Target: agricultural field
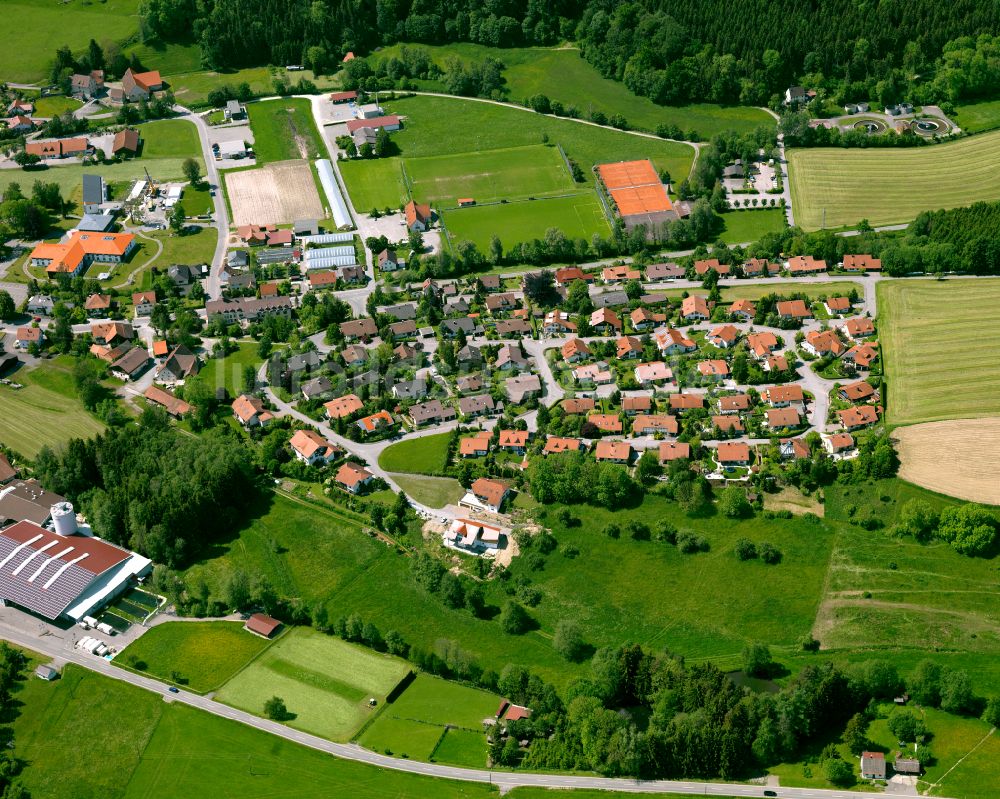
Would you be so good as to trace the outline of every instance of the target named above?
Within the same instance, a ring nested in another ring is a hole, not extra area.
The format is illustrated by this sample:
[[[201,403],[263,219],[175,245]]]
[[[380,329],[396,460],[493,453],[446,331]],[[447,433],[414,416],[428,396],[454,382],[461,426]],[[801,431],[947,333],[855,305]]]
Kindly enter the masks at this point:
[[[395,443],[383,450],[379,457],[379,466],[387,471],[429,475],[441,475],[447,464],[448,449],[451,433],[445,433],[415,437]]]
[[[725,243],[732,245],[756,241],[767,233],[775,233],[783,231],[786,227],[785,210],[780,208],[769,209],[729,211],[721,216],[725,227],[719,237]]]
[[[412,196],[416,201],[429,203],[436,208],[456,207],[458,198],[473,198],[480,203],[496,202],[504,199],[513,200],[573,193],[578,190],[562,158],[555,147],[540,145],[531,145],[523,147],[457,154],[404,159],[404,168],[412,187]]]
[[[767,112],[751,107],[726,107],[710,104],[697,104],[679,107],[657,105],[647,98],[635,95],[621,83],[605,78],[572,47],[548,48],[494,48],[467,43],[440,46],[414,45],[428,50],[436,63],[443,66],[447,58],[455,56],[468,63],[480,62],[488,56],[500,59],[506,65],[503,72],[510,101],[520,103],[524,98],[537,94],[543,94],[568,106],[576,106],[584,118],[594,111],[603,112],[607,117],[622,113],[632,127],[652,131],[660,124],[675,125],[686,132],[697,132],[704,141],[725,130],[749,131],[763,124],[773,128],[774,120]],[[401,45],[393,45],[380,51],[378,58],[398,56]],[[420,87],[440,92],[444,88],[437,83],[417,81],[428,85]]]
[[[348,740],[375,710],[368,705],[369,698],[375,698],[380,705],[411,669],[405,661],[369,650],[307,628],[294,628],[224,686],[216,695],[220,701],[259,715],[263,712],[264,703],[274,695],[283,698],[290,715],[288,725],[334,740]]]
[[[507,203],[502,205],[468,207],[449,211],[442,215],[452,246],[464,240],[474,242],[481,252],[487,252],[493,235],[498,235],[505,247],[534,239],[544,239],[549,228],[558,228],[568,239],[581,238],[589,241],[595,233],[607,238],[611,230],[596,193],[589,190],[573,196]]]
[[[887,420],[892,426],[960,418],[978,418],[1000,414],[1000,361],[991,355],[1000,345],[1000,330],[994,322],[993,308],[1000,296],[1000,280],[996,279],[889,281],[879,284],[880,333],[886,378],[888,383]]]
[[[31,83],[48,79],[50,65],[57,46],[66,43],[77,53],[85,50],[90,39],[101,41],[122,41],[136,35],[139,25],[138,10],[139,0],[112,0],[94,4],[82,2],[53,3],[48,0],[10,0],[4,3],[4,12],[8,20],[17,23],[5,25],[0,37],[0,75],[5,82]]]
[[[241,622],[222,621],[206,622],[167,622],[154,626],[120,653],[114,664],[148,674],[162,680],[181,685],[195,692],[204,693],[217,689],[268,646],[269,642],[244,630]]]
[[[282,98],[247,105],[250,126],[254,137],[254,151],[258,165],[295,159],[313,160],[328,155],[315,126],[310,100],[301,98]]]
[[[491,693],[450,682],[421,673],[394,702],[385,706],[375,721],[365,729],[358,743],[366,748],[381,752],[390,751],[416,759],[481,768],[486,764],[486,747],[482,721],[495,715],[501,697]]]
[[[1000,100],[995,100],[958,106],[952,118],[963,131],[970,133],[982,132],[1000,127]]]
[[[992,467],[1000,444],[1000,417],[975,420],[951,420],[924,423],[897,428],[893,434],[900,460],[899,477],[915,484],[936,490],[948,495],[975,502],[1000,505],[1000,481]],[[941,469],[942,462],[949,465],[947,469]]]
[[[404,493],[411,498],[422,504],[432,508],[442,508],[449,504],[457,504],[464,495],[466,491],[455,478],[393,473],[393,479]]]
[[[310,218],[315,219],[324,217],[323,205],[310,164],[303,160],[289,160],[269,164],[260,168],[227,172],[224,176],[225,187],[232,211],[232,223],[237,226],[247,224],[287,224],[297,219]]]
[[[23,366],[7,377],[24,386],[21,390],[0,385],[0,440],[24,457],[33,458],[45,446],[58,448],[73,438],[91,438],[104,430],[104,424],[86,410],[77,397],[72,375],[73,359],[68,355],[44,362],[30,369]]]
[[[344,182],[349,188],[352,202],[359,213],[366,213],[372,209],[383,210],[387,208],[398,209],[408,201],[408,194],[401,167],[402,159],[395,157],[378,159],[340,161],[337,165]]]
[[[991,178],[1000,168],[1000,135],[999,131],[933,146],[889,149],[809,148],[788,151],[793,208],[796,224],[809,231],[824,227],[831,228],[852,225],[865,218],[875,226],[911,221],[920,211],[961,207],[975,202],[1000,199],[1000,184]]]

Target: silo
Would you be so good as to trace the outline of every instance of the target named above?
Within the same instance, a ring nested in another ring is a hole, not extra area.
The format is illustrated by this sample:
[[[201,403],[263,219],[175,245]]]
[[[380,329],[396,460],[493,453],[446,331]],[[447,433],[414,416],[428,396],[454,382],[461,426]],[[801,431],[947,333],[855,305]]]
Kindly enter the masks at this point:
[[[72,504],[68,502],[61,502],[51,506],[50,511],[54,529],[57,534],[67,536],[76,533],[77,529],[76,516],[74,508]]]

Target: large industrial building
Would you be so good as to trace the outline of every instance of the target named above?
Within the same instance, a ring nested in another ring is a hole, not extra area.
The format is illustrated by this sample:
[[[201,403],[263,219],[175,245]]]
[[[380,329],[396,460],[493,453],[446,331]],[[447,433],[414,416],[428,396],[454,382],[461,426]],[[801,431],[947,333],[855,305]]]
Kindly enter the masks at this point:
[[[57,495],[44,491],[36,481],[19,481],[0,490],[0,531],[0,604],[17,606],[52,622],[76,622],[97,612],[133,583],[134,579],[147,575],[153,566],[150,560],[89,534],[89,527],[79,527],[73,506]]]

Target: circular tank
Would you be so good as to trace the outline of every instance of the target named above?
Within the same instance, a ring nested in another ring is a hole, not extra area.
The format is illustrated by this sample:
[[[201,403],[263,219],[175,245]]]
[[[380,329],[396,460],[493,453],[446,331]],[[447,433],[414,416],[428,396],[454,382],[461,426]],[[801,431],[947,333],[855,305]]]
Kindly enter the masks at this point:
[[[72,504],[68,502],[61,502],[52,506],[50,510],[54,529],[57,534],[65,536],[74,534],[77,530],[76,515]]]

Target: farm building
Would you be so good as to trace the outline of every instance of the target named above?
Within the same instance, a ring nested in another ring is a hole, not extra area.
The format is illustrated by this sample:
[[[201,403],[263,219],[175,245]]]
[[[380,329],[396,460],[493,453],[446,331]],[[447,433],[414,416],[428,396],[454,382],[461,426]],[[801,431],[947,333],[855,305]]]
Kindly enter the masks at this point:
[[[660,179],[651,161],[643,160],[603,164],[598,167],[599,176],[615,204],[625,226],[628,230],[643,224],[652,236],[656,227],[680,217],[681,213],[675,208],[668,195],[667,189]]]
[[[263,638],[271,638],[281,626],[281,622],[263,613],[255,613],[248,618],[245,623],[244,629]]]
[[[79,531],[72,505],[62,501],[51,508],[51,527],[43,527],[33,521],[20,521],[0,531],[0,599],[51,621],[60,620],[78,621],[109,602],[131,584],[133,578],[143,576],[151,570],[151,560]]]

